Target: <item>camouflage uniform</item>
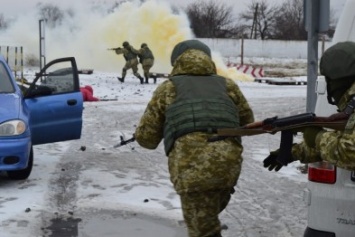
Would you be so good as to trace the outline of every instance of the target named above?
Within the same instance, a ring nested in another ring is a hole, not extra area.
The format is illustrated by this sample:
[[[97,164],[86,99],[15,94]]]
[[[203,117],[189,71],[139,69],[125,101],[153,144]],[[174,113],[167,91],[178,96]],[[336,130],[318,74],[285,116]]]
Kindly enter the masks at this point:
[[[126,45],[127,42],[124,42],[125,47],[115,49],[115,53],[119,55],[119,54],[123,54],[124,58],[125,58],[126,62],[122,70],[122,73],[121,78],[117,78],[123,83],[128,69],[132,69],[134,75],[139,79],[140,79],[141,84],[143,84],[143,79],[139,73],[138,72],[138,63],[137,54],[133,52],[132,47],[130,44]]]
[[[168,153],[168,164],[171,181],[176,191],[180,195],[184,219],[187,226],[190,237],[221,237],[221,228],[218,215],[227,205],[241,171],[243,146],[240,141],[230,138],[215,142],[206,141],[214,134],[206,132],[191,132],[176,139],[172,148]],[[167,108],[174,102],[177,96],[176,89],[172,80],[166,80],[157,87],[145,111],[135,132],[136,141],[143,147],[150,149],[155,149],[164,137],[165,120]],[[173,77],[177,75],[205,75],[207,80],[210,76],[216,74],[215,64],[207,54],[198,49],[186,49],[173,63],[173,69],[170,75]],[[254,122],[253,113],[244,96],[235,82],[229,79],[224,79],[228,96],[238,109],[239,113],[234,116],[239,116],[240,126]]]
[[[153,67],[154,63],[154,56],[152,52],[147,45],[147,44],[144,43],[140,46],[142,47],[138,50],[132,48],[132,51],[136,53],[138,55],[139,59],[139,63],[141,63],[144,74],[145,79],[145,83],[148,83],[150,69]],[[156,84],[156,79],[154,81]]]
[[[337,167],[349,170],[355,170],[355,129],[354,122],[355,114],[353,113],[350,118],[347,127],[344,131],[332,131],[322,132],[318,134],[315,141],[316,145],[315,149],[309,148],[303,141],[302,143],[293,145],[292,149],[292,153],[294,160],[298,160],[303,163],[310,163],[320,161],[327,161],[337,166]],[[341,111],[345,108],[347,104],[355,94],[355,82],[341,99],[338,107]]]
[[[315,137],[315,148],[311,148],[306,145],[305,142],[293,146],[292,153],[294,160],[299,160],[303,163],[309,163],[319,161],[327,161],[341,168],[349,170],[355,170],[355,114],[352,110],[344,131],[326,131],[324,130],[317,133]],[[355,42],[340,42],[327,49],[322,56],[320,63],[320,68],[321,74],[325,76],[327,84],[328,103],[337,105],[339,111],[344,111],[348,104],[352,100],[355,95],[355,69],[354,65],[355,59]]]

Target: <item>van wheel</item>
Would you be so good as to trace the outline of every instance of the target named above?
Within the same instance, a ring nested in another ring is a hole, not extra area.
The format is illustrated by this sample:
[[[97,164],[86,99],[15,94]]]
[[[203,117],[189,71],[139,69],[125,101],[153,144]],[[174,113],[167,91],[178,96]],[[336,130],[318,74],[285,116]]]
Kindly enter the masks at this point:
[[[33,164],[33,147],[31,147],[28,163],[28,165],[25,169],[21,170],[11,171],[7,171],[7,175],[10,179],[15,180],[22,180],[27,179],[30,175],[32,170]]]

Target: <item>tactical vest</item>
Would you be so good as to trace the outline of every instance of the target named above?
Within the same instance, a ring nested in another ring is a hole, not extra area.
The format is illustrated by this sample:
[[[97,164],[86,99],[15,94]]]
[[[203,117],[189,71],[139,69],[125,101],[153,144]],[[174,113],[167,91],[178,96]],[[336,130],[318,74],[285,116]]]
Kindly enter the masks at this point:
[[[145,47],[143,52],[142,53],[142,59],[146,59],[151,58],[149,59],[154,59],[154,57],[151,51],[148,47]]]
[[[133,52],[132,52],[131,48],[128,49],[127,47],[127,53],[124,54],[124,57],[126,61],[133,60],[131,59],[137,58],[137,54],[136,54]]]
[[[154,61],[154,57],[153,54],[149,48],[147,47],[142,48],[144,49],[140,55],[138,55],[139,59],[139,62],[142,63],[144,59],[153,59]]]
[[[228,96],[227,91],[225,78],[216,75],[210,76],[190,76],[185,75],[181,76],[175,76],[169,79],[173,82],[176,89],[176,99],[167,109],[165,114],[164,135],[165,154],[168,155],[173,146],[176,139],[189,133],[196,132],[216,133],[218,128],[230,128],[239,127],[239,111],[232,99]]]

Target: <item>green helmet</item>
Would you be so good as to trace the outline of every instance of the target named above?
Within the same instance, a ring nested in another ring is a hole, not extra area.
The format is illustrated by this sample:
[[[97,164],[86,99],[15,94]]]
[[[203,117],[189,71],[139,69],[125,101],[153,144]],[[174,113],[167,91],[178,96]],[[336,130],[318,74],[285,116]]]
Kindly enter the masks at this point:
[[[128,47],[129,45],[130,44],[126,41],[124,41],[122,45],[124,46],[122,47]]]
[[[146,47],[147,47],[147,44],[146,43],[142,43],[141,46],[141,48]]]
[[[171,57],[171,65],[173,66],[177,58],[186,51],[190,49],[196,49],[201,51],[205,53],[210,57],[211,57],[211,51],[209,47],[205,44],[202,42],[198,40],[193,39],[191,40],[186,40],[179,43],[175,46],[172,52]]]
[[[325,76],[327,84],[328,103],[333,104],[337,104],[340,99],[351,86],[355,80],[355,42],[345,41],[347,42],[340,42],[332,46],[325,51],[321,58],[320,63],[320,73]]]

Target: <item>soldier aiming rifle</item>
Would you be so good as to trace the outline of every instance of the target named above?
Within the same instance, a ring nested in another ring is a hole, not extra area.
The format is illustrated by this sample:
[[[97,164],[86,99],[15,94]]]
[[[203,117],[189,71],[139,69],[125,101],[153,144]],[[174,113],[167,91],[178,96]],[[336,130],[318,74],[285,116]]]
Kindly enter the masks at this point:
[[[144,83],[143,78],[138,72],[138,57],[137,53],[134,52],[131,45],[126,41],[124,42],[123,43],[123,48],[120,47],[108,49],[109,50],[114,50],[116,54],[123,54],[123,56],[126,62],[124,67],[122,68],[122,72],[121,77],[118,77],[118,80],[122,83],[123,83],[128,69],[132,69],[134,75],[139,79],[141,84],[143,84]]]

